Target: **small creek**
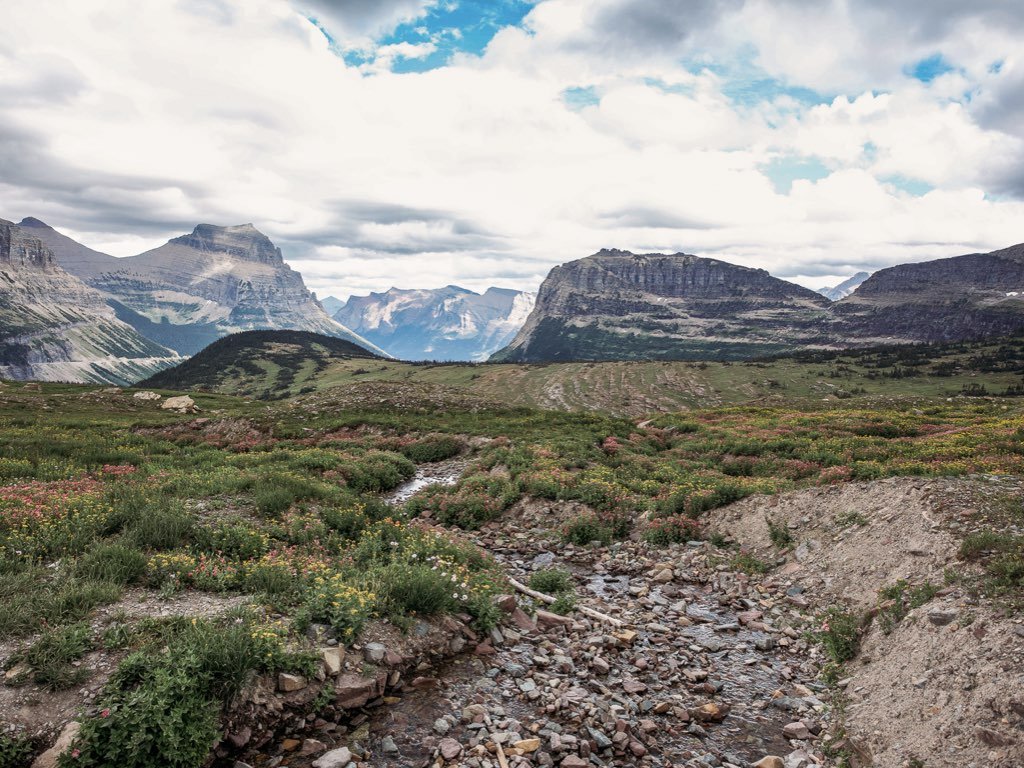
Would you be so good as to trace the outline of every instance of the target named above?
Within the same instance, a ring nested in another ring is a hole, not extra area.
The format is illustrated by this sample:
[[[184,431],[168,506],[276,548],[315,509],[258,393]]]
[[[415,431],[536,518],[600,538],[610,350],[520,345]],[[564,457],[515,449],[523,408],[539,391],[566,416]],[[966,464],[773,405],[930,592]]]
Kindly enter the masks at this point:
[[[445,461],[419,465],[414,476],[383,496],[383,500],[389,505],[396,506],[403,504],[417,492],[431,485],[452,485],[456,484],[469,464],[469,460],[464,458],[455,458]]]

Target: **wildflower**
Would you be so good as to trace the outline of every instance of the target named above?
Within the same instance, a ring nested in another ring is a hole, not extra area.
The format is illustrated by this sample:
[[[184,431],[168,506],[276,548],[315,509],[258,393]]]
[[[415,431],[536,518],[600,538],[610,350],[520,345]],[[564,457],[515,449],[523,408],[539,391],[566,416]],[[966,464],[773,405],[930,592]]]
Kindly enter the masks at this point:
[[[110,716],[111,712],[112,711],[108,708],[104,708],[100,713],[101,718],[106,718]]]

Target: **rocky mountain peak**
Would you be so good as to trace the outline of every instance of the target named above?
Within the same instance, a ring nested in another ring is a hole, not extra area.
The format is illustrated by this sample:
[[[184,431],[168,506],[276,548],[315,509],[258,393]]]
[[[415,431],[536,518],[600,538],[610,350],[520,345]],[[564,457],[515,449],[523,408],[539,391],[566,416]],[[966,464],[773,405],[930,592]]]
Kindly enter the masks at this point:
[[[170,243],[188,247],[204,252],[225,254],[243,260],[272,265],[280,265],[284,263],[282,253],[265,234],[261,232],[251,223],[232,226],[222,226],[203,224],[197,225],[191,234],[172,239]]]
[[[18,226],[24,228],[52,229],[48,224],[34,217],[25,217],[19,222]]]
[[[0,267],[8,266],[19,269],[29,269],[44,272],[50,272],[56,269],[52,252],[45,245],[40,239],[27,234],[17,225],[12,222],[0,219]]]

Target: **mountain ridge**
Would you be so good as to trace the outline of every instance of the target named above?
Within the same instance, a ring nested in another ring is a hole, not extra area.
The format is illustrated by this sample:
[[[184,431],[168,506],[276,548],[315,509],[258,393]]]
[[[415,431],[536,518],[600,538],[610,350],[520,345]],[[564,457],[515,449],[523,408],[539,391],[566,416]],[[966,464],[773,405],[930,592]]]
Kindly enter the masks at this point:
[[[802,349],[850,348],[875,345],[949,341],[1007,335],[1024,329],[1024,244],[989,252],[900,265],[877,271],[836,303],[814,291],[770,276],[767,272],[690,254],[636,254],[611,248],[553,268],[541,286],[535,308],[514,341],[491,357],[492,361],[541,362],[564,360],[740,359],[793,352]]]

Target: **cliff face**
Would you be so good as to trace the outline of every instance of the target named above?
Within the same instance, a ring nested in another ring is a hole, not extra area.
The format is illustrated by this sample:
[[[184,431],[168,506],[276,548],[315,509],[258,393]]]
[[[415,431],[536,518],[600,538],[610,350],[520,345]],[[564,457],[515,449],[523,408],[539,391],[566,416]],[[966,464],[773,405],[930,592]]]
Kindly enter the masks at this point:
[[[536,306],[521,331],[494,359],[517,361],[573,359],[645,359],[702,358],[732,359],[784,351],[802,346],[823,343],[829,300],[810,290],[772,277],[767,272],[685,254],[637,254],[607,249],[592,256],[554,268],[539,290]]]
[[[8,221],[0,220],[0,378],[126,383],[181,361],[175,353],[143,337],[130,326],[119,320],[102,295],[59,267],[52,253],[40,239]]]
[[[840,343],[851,345],[945,341],[1003,335],[1024,330],[1024,244],[986,254],[973,254],[919,263],[900,265],[877,272],[868,279],[853,294],[834,304],[835,332]]]
[[[194,354],[217,338],[244,330],[263,329],[304,330],[346,339],[380,353],[374,346],[331,318],[304,284],[302,277],[285,263],[280,249],[251,224],[223,227],[200,223],[190,234],[177,237],[162,246],[132,257],[116,258],[90,250],[34,219],[38,236],[58,246],[66,261],[66,268],[103,294],[121,318],[146,336],[185,355]]]
[[[439,289],[421,290],[392,289],[362,297],[352,297],[335,313],[334,318],[395,356],[407,360],[485,360],[490,354],[506,345],[521,327],[533,306],[534,294],[518,291],[491,287],[481,295],[454,285]]]
[[[898,266],[876,272],[838,302],[757,270],[687,255],[636,255],[621,251],[606,251],[553,269],[541,287],[534,311],[516,338],[492,359],[515,361],[641,359],[739,359],[811,347],[846,347],[982,338],[1024,331],[1024,244],[998,251]]]

